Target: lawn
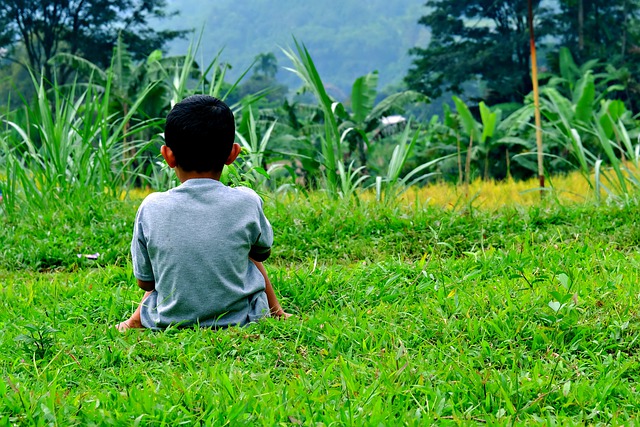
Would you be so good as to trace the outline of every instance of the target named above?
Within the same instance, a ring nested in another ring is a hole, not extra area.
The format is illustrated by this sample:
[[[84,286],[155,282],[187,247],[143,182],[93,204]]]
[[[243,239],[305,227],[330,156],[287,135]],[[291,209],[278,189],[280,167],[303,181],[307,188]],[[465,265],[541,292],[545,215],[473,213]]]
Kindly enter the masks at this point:
[[[265,263],[285,310],[296,315],[287,321],[265,320],[250,326],[219,331],[205,330],[131,331],[122,335],[110,327],[128,316],[140,299],[128,258],[130,231],[138,199],[115,202],[103,199],[80,211],[72,206],[4,219],[0,235],[3,242],[0,263],[0,426],[9,425],[382,425],[629,425],[640,411],[639,315],[640,213],[636,204],[563,203],[552,197],[534,203],[493,206],[485,201],[445,203],[415,194],[402,203],[382,205],[364,196],[360,202],[333,201],[320,194],[268,197],[264,208],[277,234],[272,258]],[[77,255],[100,252],[98,260],[78,259]]]

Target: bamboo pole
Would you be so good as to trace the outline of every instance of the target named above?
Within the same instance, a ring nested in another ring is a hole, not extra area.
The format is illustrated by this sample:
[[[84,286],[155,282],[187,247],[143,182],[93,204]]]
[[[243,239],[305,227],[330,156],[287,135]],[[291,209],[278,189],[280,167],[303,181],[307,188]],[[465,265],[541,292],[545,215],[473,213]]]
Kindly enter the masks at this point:
[[[471,157],[473,145],[473,131],[470,137],[469,144],[466,157],[465,168],[465,197],[468,197],[469,193],[470,179],[470,171]]]
[[[584,47],[584,0],[578,0],[578,29],[579,51],[581,56],[583,55]]]
[[[542,195],[542,190],[545,186],[544,178],[543,147],[540,108],[537,66],[537,62],[533,18],[533,11],[532,0],[528,0],[528,15],[530,38],[531,64],[534,100],[536,133],[536,141],[538,154],[537,158],[538,162],[538,172],[539,184]]]

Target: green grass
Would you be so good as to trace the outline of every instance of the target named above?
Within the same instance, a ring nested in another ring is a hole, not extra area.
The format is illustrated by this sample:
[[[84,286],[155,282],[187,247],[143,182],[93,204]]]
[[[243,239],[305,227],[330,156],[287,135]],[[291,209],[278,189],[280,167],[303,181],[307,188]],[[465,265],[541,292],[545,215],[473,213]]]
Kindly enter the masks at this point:
[[[640,213],[636,206],[544,206],[488,212],[465,208],[446,211],[426,206],[394,207],[368,202],[349,204],[314,195],[308,199],[267,200],[266,211],[277,233],[274,255],[266,264],[284,308],[297,316],[285,322],[270,319],[247,327],[218,331],[204,330],[134,331],[121,335],[108,327],[129,316],[141,296],[128,263],[128,245],[136,202],[96,203],[91,212],[70,208],[53,213],[27,213],[2,222],[0,238],[4,243],[0,255],[0,425],[340,425],[606,425],[632,424],[640,411],[638,338]],[[97,262],[77,258],[76,253],[102,253]]]

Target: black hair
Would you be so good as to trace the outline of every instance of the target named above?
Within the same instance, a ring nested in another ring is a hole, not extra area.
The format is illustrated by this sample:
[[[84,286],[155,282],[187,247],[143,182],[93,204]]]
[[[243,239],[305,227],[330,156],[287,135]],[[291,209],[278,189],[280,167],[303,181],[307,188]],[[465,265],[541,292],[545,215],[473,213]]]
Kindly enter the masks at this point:
[[[177,165],[186,171],[206,172],[210,171],[221,172],[231,152],[235,137],[235,122],[233,114],[229,107],[222,101],[214,97],[205,95],[193,95],[176,104],[168,114],[165,126],[165,143],[173,152]]]

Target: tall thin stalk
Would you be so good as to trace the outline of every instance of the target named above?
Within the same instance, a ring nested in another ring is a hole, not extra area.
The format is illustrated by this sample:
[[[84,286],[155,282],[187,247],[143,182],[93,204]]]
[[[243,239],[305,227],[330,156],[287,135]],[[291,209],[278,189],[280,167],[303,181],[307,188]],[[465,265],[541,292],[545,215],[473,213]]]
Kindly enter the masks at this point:
[[[465,197],[468,197],[470,184],[471,166],[471,158],[473,147],[473,135],[471,135],[469,139],[469,143],[466,156],[465,167]]]
[[[534,29],[532,0],[528,0],[528,15],[530,39],[531,61],[532,75],[535,115],[536,137],[538,168],[539,185],[542,190],[545,186],[544,177],[543,152],[543,146],[540,107],[539,92],[538,79],[537,60]]]
[[[458,184],[461,184],[463,180],[462,155],[461,157],[461,146],[460,135],[458,131],[456,131],[455,136],[456,134],[457,150],[457,155],[458,177]]]
[[[460,118],[460,123],[465,131],[469,136],[469,143],[466,155],[465,168],[465,193],[467,196],[470,182],[471,170],[471,157],[473,153],[473,146],[474,140],[477,141],[481,139],[480,133],[478,128],[478,124],[473,117],[469,109],[464,102],[463,100],[454,95],[453,99]]]

